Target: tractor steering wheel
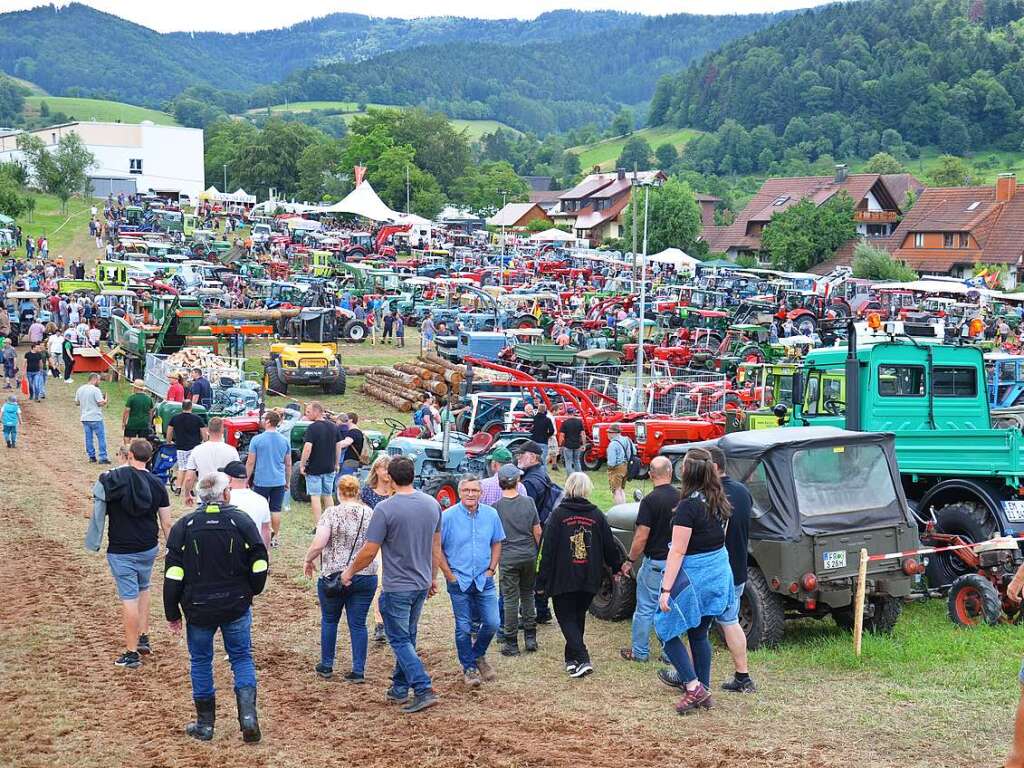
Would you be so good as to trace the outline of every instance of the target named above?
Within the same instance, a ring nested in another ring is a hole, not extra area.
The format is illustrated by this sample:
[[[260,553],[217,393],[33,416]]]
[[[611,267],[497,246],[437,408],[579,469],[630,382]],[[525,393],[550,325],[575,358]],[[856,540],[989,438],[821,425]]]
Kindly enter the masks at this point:
[[[829,415],[836,416],[842,415],[845,410],[845,401],[829,398],[824,401],[823,406],[825,410]]]
[[[392,430],[399,431],[404,429],[408,426],[391,417],[383,417],[383,423]]]

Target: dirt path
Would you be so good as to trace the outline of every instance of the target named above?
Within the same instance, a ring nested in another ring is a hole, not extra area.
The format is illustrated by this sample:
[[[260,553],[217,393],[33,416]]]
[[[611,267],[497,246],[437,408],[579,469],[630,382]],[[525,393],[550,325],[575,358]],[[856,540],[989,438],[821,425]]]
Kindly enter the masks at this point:
[[[856,735],[844,733],[842,723],[811,736],[800,721],[788,721],[778,734],[759,733],[744,725],[742,705],[769,709],[784,702],[767,698],[753,704],[729,702],[713,713],[681,719],[671,713],[672,696],[655,683],[635,692],[611,672],[574,683],[565,680],[551,657],[522,661],[538,668],[536,679],[517,678],[469,695],[457,680],[448,614],[436,602],[420,643],[443,704],[421,715],[406,717],[383,703],[383,694],[392,659],[386,648],[371,648],[366,686],[316,680],[311,668],[317,652],[319,616],[314,597],[299,575],[300,557],[284,556],[272,564],[271,587],[256,603],[254,639],[260,684],[260,711],[265,740],[258,746],[244,747],[239,739],[228,667],[219,657],[214,668],[220,695],[217,735],[209,745],[185,738],[181,728],[192,714],[186,648],[165,631],[159,599],[161,582],[155,575],[152,637],[156,651],[138,671],[121,671],[111,664],[119,646],[119,610],[103,556],[86,553],[81,545],[94,470],[81,456],[79,426],[68,402],[70,387],[42,406],[26,407],[26,435],[19,450],[0,453],[0,765],[27,768],[47,766],[194,766],[445,766],[528,767],[660,765],[820,768],[828,765],[916,765],[900,748],[878,756],[878,733],[870,724]],[[809,717],[828,714],[810,702],[786,702]],[[557,630],[547,629],[546,640],[555,654]],[[347,654],[347,638],[343,630],[338,655]]]

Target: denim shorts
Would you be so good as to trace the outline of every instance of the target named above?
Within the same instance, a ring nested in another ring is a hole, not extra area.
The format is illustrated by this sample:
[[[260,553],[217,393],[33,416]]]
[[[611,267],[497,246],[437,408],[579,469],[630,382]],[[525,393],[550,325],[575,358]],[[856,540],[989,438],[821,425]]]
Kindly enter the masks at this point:
[[[281,512],[286,486],[266,486],[254,485],[252,490],[267,500],[269,508],[272,513],[277,513]]]
[[[151,549],[143,552],[117,554],[107,552],[107,558],[110,570],[114,578],[119,598],[123,600],[129,600],[136,599],[141,591],[149,590],[152,571],[155,560],[159,552],[159,544]]]
[[[717,618],[717,622],[721,625],[726,626],[738,624],[739,622],[740,599],[744,591],[745,583],[735,585],[735,598],[734,605]]]
[[[333,496],[335,488],[335,472],[317,475],[306,474],[306,487],[307,493],[311,496]]]

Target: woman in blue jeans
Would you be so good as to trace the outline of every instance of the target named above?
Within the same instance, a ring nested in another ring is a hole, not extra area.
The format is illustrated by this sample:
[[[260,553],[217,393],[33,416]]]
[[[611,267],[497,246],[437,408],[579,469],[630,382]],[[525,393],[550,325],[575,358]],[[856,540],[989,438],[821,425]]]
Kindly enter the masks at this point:
[[[341,588],[340,579],[331,578],[344,571],[364,544],[372,510],[360,501],[360,485],[354,475],[341,476],[338,485],[339,504],[327,509],[320,518],[314,539],[305,557],[304,573],[311,578],[315,569],[314,559],[322,555],[321,576],[317,583],[318,596],[321,608],[321,659],[314,669],[323,679],[330,679],[333,673],[338,627],[343,610],[346,616],[352,646],[352,669],[345,676],[345,681],[363,684],[368,642],[366,617],[377,587],[377,564],[375,560],[355,575],[350,586]],[[336,580],[342,594],[331,594],[327,585]]]
[[[713,706],[709,690],[712,654],[708,631],[714,619],[733,606],[736,599],[731,570],[725,545],[725,533],[732,510],[710,453],[703,449],[695,448],[686,453],[682,473],[681,500],[674,513],[670,548],[662,578],[659,603],[660,610],[655,619],[656,631],[676,671],[675,676],[663,669],[658,675],[664,682],[684,689],[684,695],[675,707],[679,714]],[[685,632],[689,641],[690,653],[684,647],[681,636]]]

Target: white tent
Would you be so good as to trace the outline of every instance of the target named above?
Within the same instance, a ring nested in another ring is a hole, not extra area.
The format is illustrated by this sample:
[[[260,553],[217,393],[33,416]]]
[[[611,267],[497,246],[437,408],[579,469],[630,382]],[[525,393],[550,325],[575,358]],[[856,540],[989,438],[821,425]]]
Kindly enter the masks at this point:
[[[567,242],[576,240],[574,235],[555,228],[552,228],[532,235],[529,240],[533,242]]]
[[[403,215],[388,208],[379,197],[368,181],[363,181],[341,201],[331,206],[321,209],[320,213],[346,213],[377,221],[396,221]]]
[[[661,252],[649,256],[648,261],[653,262],[673,265],[677,271],[691,270],[699,261],[677,248],[667,248]]]

